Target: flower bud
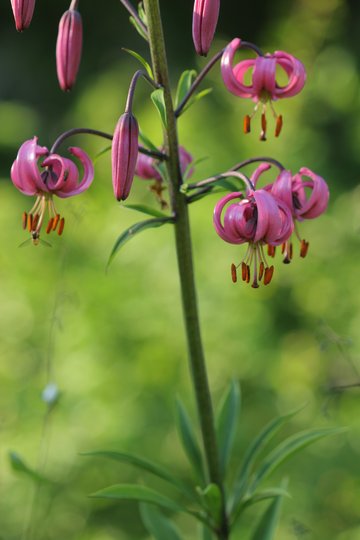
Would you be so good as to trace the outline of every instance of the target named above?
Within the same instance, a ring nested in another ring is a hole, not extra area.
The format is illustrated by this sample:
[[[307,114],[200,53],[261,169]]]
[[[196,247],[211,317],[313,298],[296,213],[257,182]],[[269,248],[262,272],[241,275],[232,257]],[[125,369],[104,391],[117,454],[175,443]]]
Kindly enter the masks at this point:
[[[218,20],[220,5],[220,0],[195,0],[193,14],[193,23],[192,28],[193,40],[196,51],[199,55],[206,56],[210,48],[213,38]]]
[[[35,0],[11,0],[11,2],[16,28],[20,32],[21,32],[30,25],[33,15],[35,4]]]
[[[76,0],[72,2],[69,10],[64,13],[60,20],[56,48],[56,56],[57,74],[60,86],[62,90],[67,91],[71,89],[75,82],[81,59],[82,45],[82,21],[80,13],[76,8],[77,3]]]
[[[120,118],[115,129],[112,145],[112,176],[114,193],[117,200],[125,200],[129,195],[135,171],[138,154],[138,124],[136,118],[129,112],[125,112]]]

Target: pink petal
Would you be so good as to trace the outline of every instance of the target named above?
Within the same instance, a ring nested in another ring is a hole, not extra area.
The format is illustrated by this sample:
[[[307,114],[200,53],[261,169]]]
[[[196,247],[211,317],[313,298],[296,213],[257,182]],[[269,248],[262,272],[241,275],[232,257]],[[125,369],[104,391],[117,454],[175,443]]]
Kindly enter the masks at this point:
[[[11,4],[15,21],[16,29],[21,32],[30,25],[32,19],[35,6],[35,0],[11,0]]]
[[[37,164],[39,157],[48,154],[48,149],[37,145],[38,138],[34,137],[33,139],[25,141],[21,146],[18,152],[17,157],[12,166],[11,171],[11,177],[12,181],[19,191],[27,195],[33,195],[39,192],[46,192],[48,191],[41,177]]]
[[[306,202],[297,213],[298,216],[304,219],[312,219],[317,217],[325,211],[328,205],[329,197],[329,189],[324,179],[307,168],[301,168],[298,174],[309,177],[312,181],[312,190],[310,195]]]
[[[282,87],[277,84],[274,93],[274,97],[278,98],[291,97],[299,93],[304,86],[306,79],[306,72],[303,64],[295,57],[283,51],[276,51],[273,55],[276,60],[277,64],[281,66],[287,74],[289,78],[288,83]]]
[[[250,178],[251,181],[254,186],[255,187],[256,187],[258,180],[262,173],[270,169],[271,168],[271,164],[267,163],[261,163],[257,168],[252,174]]]
[[[138,154],[138,125],[134,116],[130,113],[124,113],[120,118],[115,129],[112,145],[112,174],[114,193],[117,200],[125,200],[129,195],[135,171]]]
[[[242,192],[233,192],[220,199],[220,201],[215,205],[213,220],[215,229],[217,233],[221,238],[227,242],[235,244],[239,244],[244,243],[246,239],[239,237],[228,231],[226,231],[221,221],[222,213],[225,206],[228,202],[234,199],[238,199],[242,197]]]
[[[222,56],[221,65],[221,71],[223,80],[225,85],[229,91],[238,96],[245,98],[254,98],[254,92],[251,86],[247,86],[242,83],[245,71],[250,67],[249,61],[245,61],[244,67],[241,66],[242,62],[236,65],[236,75],[232,65],[236,51],[241,47],[241,39],[235,38],[227,46]]]
[[[263,91],[267,91],[272,98],[275,91],[275,85],[276,63],[275,59],[270,56],[258,56],[255,61],[253,76],[252,80],[253,82],[253,87],[254,91],[260,100]]]
[[[293,181],[292,176],[290,171],[286,170],[281,172],[272,185],[271,190],[272,195],[276,197],[285,203],[288,207],[293,215],[295,214],[295,208],[293,202]]]
[[[200,55],[206,56],[210,48],[216,28],[219,14],[220,4],[220,0],[195,0],[193,14],[192,32],[194,45],[197,53]]]

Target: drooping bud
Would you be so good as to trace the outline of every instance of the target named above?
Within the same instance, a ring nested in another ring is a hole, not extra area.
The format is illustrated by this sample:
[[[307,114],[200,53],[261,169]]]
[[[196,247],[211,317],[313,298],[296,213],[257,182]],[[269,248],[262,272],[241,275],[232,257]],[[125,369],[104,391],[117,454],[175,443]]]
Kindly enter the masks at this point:
[[[206,56],[210,48],[215,32],[219,14],[220,4],[220,0],[195,0],[193,14],[192,32],[195,49],[198,55]]]
[[[57,74],[60,86],[63,91],[69,91],[75,83],[80,63],[82,50],[82,18],[77,8],[78,0],[73,0],[68,11],[64,13],[60,20],[56,48],[56,56]]]
[[[15,21],[16,28],[20,33],[26,28],[28,28],[31,22],[33,15],[35,4],[35,0],[11,0],[11,4]]]
[[[138,135],[139,131],[137,121],[131,112],[125,112],[120,118],[115,129],[112,145],[112,176],[114,193],[117,200],[125,200],[129,195],[133,180],[138,156]]]

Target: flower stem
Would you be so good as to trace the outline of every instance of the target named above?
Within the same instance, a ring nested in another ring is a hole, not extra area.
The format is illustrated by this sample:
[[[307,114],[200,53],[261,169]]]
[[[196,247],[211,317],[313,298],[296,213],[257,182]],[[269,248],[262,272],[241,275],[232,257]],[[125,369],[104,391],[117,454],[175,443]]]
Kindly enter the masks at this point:
[[[159,4],[159,0],[145,0],[144,5],[147,16],[150,47],[155,81],[164,88],[164,98],[166,110],[167,126],[165,133],[165,148],[169,157],[167,164],[170,181],[169,188],[172,210],[175,217],[174,229],[183,308],[192,380],[194,388],[201,429],[209,481],[218,485],[223,495],[223,504],[221,522],[218,527],[217,536],[219,540],[227,540],[229,536],[227,519],[225,514],[224,493],[220,471],[211,397],[210,392],[201,337],[193,267],[191,238],[187,203],[186,198],[179,190],[182,183],[182,177],[180,169],[176,119],[170,89],[168,69]]]

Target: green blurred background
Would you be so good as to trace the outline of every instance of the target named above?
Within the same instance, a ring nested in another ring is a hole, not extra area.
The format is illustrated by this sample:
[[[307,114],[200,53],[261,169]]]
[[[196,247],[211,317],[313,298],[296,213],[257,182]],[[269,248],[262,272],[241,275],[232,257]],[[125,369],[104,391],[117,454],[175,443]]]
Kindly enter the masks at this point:
[[[148,58],[145,44],[130,26],[120,2],[81,2],[84,25],[84,52],[78,81],[72,92],[64,95],[57,87],[54,53],[58,20],[69,4],[38,1],[31,27],[19,36],[14,29],[10,3],[3,2],[0,38],[0,172],[1,176],[0,397],[0,537],[4,540],[129,540],[150,538],[140,523],[137,504],[101,502],[87,498],[90,493],[117,482],[140,482],[164,490],[162,484],[127,467],[78,455],[97,448],[130,451],[167,465],[178,475],[192,479],[174,427],[174,397],[179,394],[195,417],[188,370],[172,231],[170,226],[144,233],[125,247],[105,274],[106,259],[119,233],[143,216],[123,208],[113,198],[108,153],[97,161],[95,183],[85,195],[57,203],[67,222],[63,237],[52,239],[52,248],[18,247],[27,237],[21,227],[21,212],[31,209],[32,201],[15,190],[9,179],[9,169],[21,143],[37,134],[41,145],[50,146],[57,135],[70,127],[90,127],[112,132],[124,105],[128,83],[138,63],[120,49],[133,48]],[[276,158],[295,171],[306,165],[327,179],[331,190],[330,210],[317,221],[301,224],[301,234],[311,242],[307,260],[296,257],[290,266],[282,265],[278,255],[272,286],[256,290],[230,281],[229,265],[242,259],[244,248],[224,244],[212,228],[212,210],[218,196],[213,195],[191,206],[196,274],[204,340],[215,403],[233,377],[241,382],[243,407],[231,472],[235,471],[248,442],[270,418],[307,402],[307,407],[291,421],[284,434],[321,426],[350,426],[346,434],[319,442],[287,463],[272,479],[271,486],[288,475],[292,497],[285,502],[278,539],[360,540],[360,389],[356,387],[343,392],[329,392],[331,387],[359,383],[360,311],[359,261],[360,205],[359,168],[360,128],[359,60],[360,56],[360,3],[341,0],[254,0],[248,3],[223,0],[214,53],[236,35],[255,42],[266,51],[285,50],[299,57],[307,67],[308,81],[300,96],[275,104],[285,120],[281,138],[258,142],[256,118],[252,135],[242,135],[242,120],[253,105],[226,92],[216,68],[208,78],[215,91],[184,115],[179,122],[180,141],[196,158],[209,157],[197,167],[194,178],[199,180],[248,157],[267,154]],[[192,1],[162,2],[173,86],[184,68],[200,68],[205,62],[194,55],[191,37]],[[161,145],[161,129],[145,83],[138,84],[134,107],[142,130]],[[9,450],[18,453],[30,468],[38,468],[56,483],[35,494],[33,480],[10,467]],[[49,380],[59,385],[61,399],[46,422],[41,392]],[[136,179],[129,202],[156,205],[146,183]],[[248,539],[261,509],[249,511],[233,539]],[[73,141],[95,156],[107,143],[84,136]],[[196,526],[188,517],[174,516],[186,539],[196,539]],[[31,534],[25,535],[31,514]]]

